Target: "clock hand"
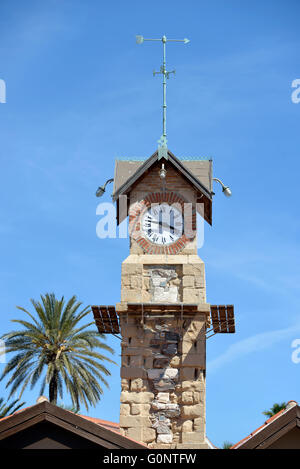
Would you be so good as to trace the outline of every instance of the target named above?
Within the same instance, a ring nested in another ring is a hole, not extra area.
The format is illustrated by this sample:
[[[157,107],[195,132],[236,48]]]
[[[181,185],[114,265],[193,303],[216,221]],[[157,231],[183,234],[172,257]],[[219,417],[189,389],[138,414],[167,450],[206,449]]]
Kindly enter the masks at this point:
[[[174,230],[179,231],[177,228],[171,225],[168,225],[162,222],[154,220],[151,220],[150,224],[151,223],[155,223],[165,227],[170,228]]]

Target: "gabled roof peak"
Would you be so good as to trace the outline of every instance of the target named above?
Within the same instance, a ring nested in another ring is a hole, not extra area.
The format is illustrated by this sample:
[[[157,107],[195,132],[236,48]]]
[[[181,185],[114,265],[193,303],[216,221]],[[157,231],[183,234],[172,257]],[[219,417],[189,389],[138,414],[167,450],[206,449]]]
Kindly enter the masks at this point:
[[[130,192],[132,188],[144,175],[148,171],[156,164],[171,164],[177,172],[195,189],[204,204],[204,218],[210,225],[212,222],[212,198],[213,194],[212,189],[212,160],[206,160],[190,161],[184,162],[178,159],[169,149],[166,155],[161,156],[157,150],[147,159],[143,161],[136,161],[132,160],[126,161],[117,160],[115,168],[114,187],[112,198],[118,205],[118,200],[121,195],[126,195]],[[201,179],[199,176],[201,173]],[[205,185],[203,182],[205,179]]]

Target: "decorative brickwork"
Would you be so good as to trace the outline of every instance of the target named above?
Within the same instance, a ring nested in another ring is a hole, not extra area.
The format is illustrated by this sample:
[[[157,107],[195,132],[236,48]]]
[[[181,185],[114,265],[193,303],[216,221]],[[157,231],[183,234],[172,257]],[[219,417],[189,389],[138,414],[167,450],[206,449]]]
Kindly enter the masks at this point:
[[[197,201],[201,203],[197,198],[197,194],[194,188],[171,166],[165,165],[167,169],[167,175],[164,184],[158,175],[161,164],[157,163],[151,170],[147,172],[135,186],[128,195],[129,199],[129,216],[130,230],[133,230],[130,250],[131,254],[142,254],[147,253],[156,255],[161,254],[197,254],[196,234],[188,233],[189,237],[183,235],[174,245],[168,246],[161,246],[154,245],[142,236],[139,224],[141,220],[141,214],[150,207],[151,203],[161,203],[165,202],[183,208],[185,203],[192,204],[192,214],[186,213],[185,218],[191,227],[193,232],[196,228],[196,214],[195,210]],[[191,220],[188,219],[191,215]]]
[[[183,250],[189,241],[189,239],[184,232],[179,239],[170,246],[158,246],[153,244],[147,239],[143,235],[141,228],[141,220],[146,211],[153,205],[158,204],[166,203],[175,207],[184,215],[185,226],[189,226],[189,235],[191,239],[195,236],[196,224],[196,215],[195,206],[189,214],[187,208],[185,211],[185,204],[189,204],[184,199],[174,192],[157,192],[148,194],[144,199],[134,202],[130,206],[129,214],[130,232],[131,236],[144,251],[150,254],[176,254]]]

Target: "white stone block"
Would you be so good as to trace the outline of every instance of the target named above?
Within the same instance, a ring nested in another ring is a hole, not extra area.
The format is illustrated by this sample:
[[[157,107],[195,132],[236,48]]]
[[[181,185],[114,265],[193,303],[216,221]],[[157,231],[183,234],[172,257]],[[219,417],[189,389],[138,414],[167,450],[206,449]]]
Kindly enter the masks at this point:
[[[171,434],[159,434],[157,438],[157,443],[172,443],[173,435]]]
[[[157,400],[162,403],[166,403],[169,402],[169,393],[163,392],[159,392],[156,397]]]
[[[178,369],[174,368],[167,368],[165,369],[149,369],[148,372],[148,378],[152,380],[168,379],[172,379],[173,380],[178,378]]]
[[[168,368],[164,370],[163,378],[174,379],[176,379],[178,376],[178,369],[174,368]]]
[[[179,409],[179,405],[175,403],[170,403],[166,404],[167,411],[168,410],[175,410]]]
[[[158,410],[166,410],[167,406],[167,404],[165,403],[159,402],[155,400],[151,403],[153,409]]]

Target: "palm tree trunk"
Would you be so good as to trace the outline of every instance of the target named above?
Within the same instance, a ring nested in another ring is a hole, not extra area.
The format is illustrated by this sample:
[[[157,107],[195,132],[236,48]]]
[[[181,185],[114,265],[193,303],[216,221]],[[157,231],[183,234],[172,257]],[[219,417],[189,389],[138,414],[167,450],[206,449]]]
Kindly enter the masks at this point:
[[[50,403],[57,405],[57,372],[55,371],[52,378],[51,379],[49,385],[49,397]]]

